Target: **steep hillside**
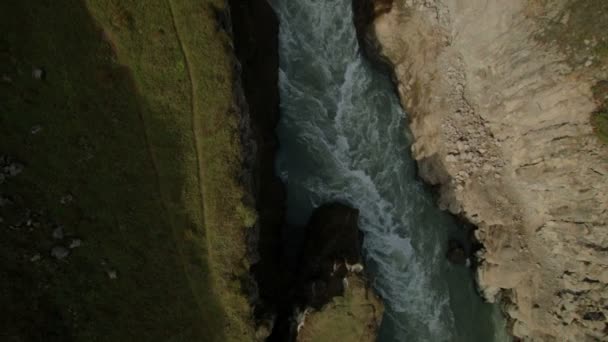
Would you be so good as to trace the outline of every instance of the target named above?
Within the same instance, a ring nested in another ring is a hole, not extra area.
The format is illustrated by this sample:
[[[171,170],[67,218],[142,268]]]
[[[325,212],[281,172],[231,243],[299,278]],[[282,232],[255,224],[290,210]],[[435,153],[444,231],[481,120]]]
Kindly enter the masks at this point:
[[[418,160],[420,176],[440,189],[439,205],[477,225],[476,237],[485,247],[477,254],[481,263],[477,273],[480,289],[488,300],[502,299],[515,336],[534,341],[594,341],[607,339],[608,263],[608,148],[606,144],[606,82],[608,75],[606,26],[608,22],[608,2],[550,0],[544,1],[374,0],[354,2],[358,12],[356,22],[369,55],[391,66],[403,105],[410,115],[410,125],[415,141],[412,154]]]

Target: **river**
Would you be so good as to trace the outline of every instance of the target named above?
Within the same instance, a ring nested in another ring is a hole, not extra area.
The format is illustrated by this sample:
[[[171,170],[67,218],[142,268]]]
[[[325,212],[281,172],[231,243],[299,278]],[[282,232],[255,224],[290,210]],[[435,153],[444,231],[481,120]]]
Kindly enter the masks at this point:
[[[366,262],[373,279],[373,286],[384,299],[387,308],[379,334],[379,341],[454,341],[473,342],[507,341],[503,320],[496,306],[483,303],[475,291],[472,271],[466,267],[449,264],[445,257],[448,237],[463,238],[464,230],[453,218],[436,207],[433,195],[416,176],[416,166],[410,155],[411,139],[407,132],[407,115],[401,108],[388,77],[372,67],[360,54],[352,18],[351,0],[277,0],[272,4],[280,19],[280,72],[281,118],[277,131],[281,147],[277,160],[277,169],[287,188],[287,221],[294,225],[305,225],[314,207],[333,200],[346,202],[360,210],[360,227],[365,232],[364,249]],[[292,242],[297,241],[302,232],[295,230],[287,233]]]

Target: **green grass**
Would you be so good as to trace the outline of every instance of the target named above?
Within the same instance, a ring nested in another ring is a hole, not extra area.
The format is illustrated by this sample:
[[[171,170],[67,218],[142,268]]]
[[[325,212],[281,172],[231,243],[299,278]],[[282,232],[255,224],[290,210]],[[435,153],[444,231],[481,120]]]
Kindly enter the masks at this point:
[[[0,7],[0,76],[7,75],[13,82],[0,84],[0,153],[12,155],[26,165],[23,173],[0,186],[0,193],[15,197],[15,205],[0,208],[4,222],[0,224],[0,304],[6,310],[0,317],[0,339],[10,341],[54,340],[111,341],[252,341],[251,311],[241,288],[247,275],[244,235],[256,216],[243,203],[247,195],[237,180],[242,167],[237,112],[232,106],[233,75],[226,33],[217,30],[211,5],[222,9],[223,1],[62,0],[4,1]],[[49,257],[49,249],[58,242],[51,237],[52,221],[63,225],[67,234],[84,240],[64,262]],[[27,209],[43,212],[40,227],[11,229],[8,225],[21,219]],[[31,69],[42,65],[48,73],[45,81],[33,80]],[[64,205],[58,200],[69,192],[75,201]],[[117,270],[118,279],[108,279],[107,269]],[[31,263],[30,257],[40,252],[42,259]],[[35,135],[29,132],[37,124],[43,129]]]

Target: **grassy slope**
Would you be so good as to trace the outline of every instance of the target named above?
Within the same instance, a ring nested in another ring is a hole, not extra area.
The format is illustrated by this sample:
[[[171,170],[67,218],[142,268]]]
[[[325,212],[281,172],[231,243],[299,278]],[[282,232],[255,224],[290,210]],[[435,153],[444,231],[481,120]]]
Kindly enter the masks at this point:
[[[233,76],[226,47],[228,36],[216,30],[211,3],[220,6],[221,1],[140,1],[128,0],[50,1],[4,1],[0,6],[0,29],[6,33],[0,40],[0,74],[9,76],[13,82],[0,84],[0,153],[12,155],[27,165],[23,173],[0,186],[0,193],[13,196],[16,204],[0,208],[4,222],[0,224],[0,305],[7,309],[0,317],[1,340],[94,340],[198,341],[252,340],[248,305],[241,293],[241,282],[247,268],[243,260],[245,227],[252,221],[252,214],[240,203],[244,194],[236,180],[241,166],[236,114],[231,108]],[[70,235],[83,239],[83,246],[73,250],[67,261],[56,261],[48,255],[51,246],[68,243]],[[8,226],[23,219],[27,209],[41,213],[39,227]],[[53,222],[63,225],[68,236],[63,242],[52,239]],[[44,66],[48,73],[45,81],[33,80],[31,74],[32,66]],[[59,199],[69,192],[75,201],[62,205]],[[105,271],[116,270],[119,278],[111,281]],[[29,133],[35,124],[43,127],[38,134]],[[30,257],[40,252],[41,261],[31,262]]]

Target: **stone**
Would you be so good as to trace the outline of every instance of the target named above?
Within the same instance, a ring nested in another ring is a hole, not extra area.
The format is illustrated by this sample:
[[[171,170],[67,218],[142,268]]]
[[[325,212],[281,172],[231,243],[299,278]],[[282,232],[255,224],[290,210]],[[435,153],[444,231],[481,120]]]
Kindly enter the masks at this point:
[[[592,321],[605,321],[606,319],[606,317],[603,312],[597,311],[593,311],[595,312],[588,312],[583,315],[583,319],[585,320]]]
[[[82,241],[80,239],[74,238],[76,239],[72,239],[72,241],[70,243],[69,248],[72,249],[79,247],[82,245]]]
[[[21,164],[16,162],[14,162],[9,164],[9,165],[4,167],[4,173],[10,177],[14,177],[21,173],[25,167]]]
[[[58,260],[62,260],[66,258],[67,258],[70,253],[70,251],[66,248],[62,246],[54,246],[51,250],[51,256],[57,259]]]
[[[64,238],[64,231],[62,226],[58,226],[53,230],[52,235],[52,237],[57,240],[60,240]]]
[[[60,202],[63,206],[64,205],[71,203],[73,200],[73,196],[70,194],[66,194],[60,198]]]
[[[30,133],[33,135],[35,135],[42,131],[42,126],[38,125],[36,125],[31,128]]]
[[[31,257],[30,260],[32,262],[36,262],[40,260],[41,259],[41,255],[38,253],[37,253]]]
[[[37,67],[32,70],[32,77],[37,80],[44,80],[46,77],[46,73],[44,69],[44,68]]]
[[[117,279],[117,271],[113,270],[107,270],[106,272],[109,278],[113,280]]]

